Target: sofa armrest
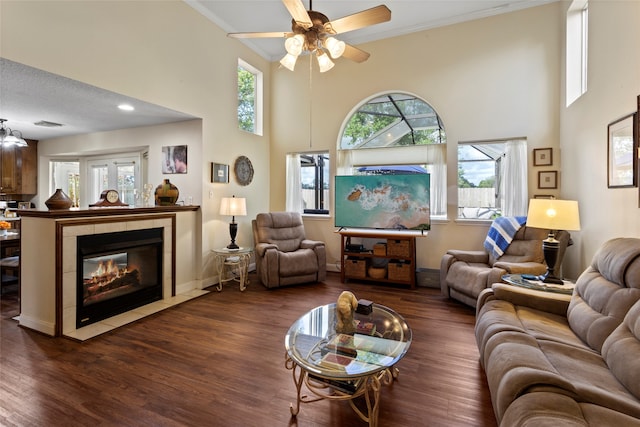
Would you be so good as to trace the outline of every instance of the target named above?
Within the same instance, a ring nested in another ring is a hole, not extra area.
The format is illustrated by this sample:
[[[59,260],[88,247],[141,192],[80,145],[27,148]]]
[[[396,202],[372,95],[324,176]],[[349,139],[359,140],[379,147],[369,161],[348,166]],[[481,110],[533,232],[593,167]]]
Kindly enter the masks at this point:
[[[314,249],[319,246],[323,246],[326,244],[325,243],[321,241],[317,241],[306,239],[305,239],[301,241],[300,246],[301,248],[306,249]]]
[[[488,264],[489,260],[489,254],[483,251],[476,251],[454,250],[448,250],[447,254],[451,255],[458,261],[468,262],[473,263],[483,263]]]
[[[525,274],[540,275],[545,273],[547,269],[545,265],[540,263],[534,262],[525,262],[519,263],[505,262],[497,261],[493,266],[493,267],[502,269],[506,271],[506,274]]]
[[[267,250],[272,249],[278,249],[277,245],[273,244],[265,243],[259,243],[255,246],[255,250],[258,255],[262,257],[264,256]]]
[[[495,294],[492,288],[486,288],[482,290],[478,296],[476,303],[476,317],[477,317],[482,307],[488,302],[492,300],[496,299]]]
[[[571,295],[540,291],[518,287],[502,283],[494,283],[491,288],[494,295],[493,299],[498,299],[510,302],[514,305],[527,307],[550,313],[566,316],[568,307],[571,299]]]

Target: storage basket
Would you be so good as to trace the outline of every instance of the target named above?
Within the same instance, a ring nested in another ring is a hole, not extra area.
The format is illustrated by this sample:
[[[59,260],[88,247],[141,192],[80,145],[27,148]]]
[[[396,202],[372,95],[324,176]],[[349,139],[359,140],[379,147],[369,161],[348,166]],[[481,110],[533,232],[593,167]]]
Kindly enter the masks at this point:
[[[374,279],[384,279],[386,276],[386,268],[382,267],[376,267],[370,266],[368,269],[368,276]]]
[[[397,262],[390,262],[388,265],[388,276],[389,280],[394,280],[398,281],[411,282],[411,274],[415,274],[413,273],[410,263]]]
[[[387,252],[386,245],[385,243],[377,243],[373,245],[373,254],[376,256],[386,256]]]
[[[364,259],[351,258],[347,258],[344,263],[345,273],[347,276],[357,278],[366,278],[366,260]]]
[[[389,239],[387,242],[387,256],[393,256],[405,258],[411,258],[410,247],[410,240],[395,240]]]

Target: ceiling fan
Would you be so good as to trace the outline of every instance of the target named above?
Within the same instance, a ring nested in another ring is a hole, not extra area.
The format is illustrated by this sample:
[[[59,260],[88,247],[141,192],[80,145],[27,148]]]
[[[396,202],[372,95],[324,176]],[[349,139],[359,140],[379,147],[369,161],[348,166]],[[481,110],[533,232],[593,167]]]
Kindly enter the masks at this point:
[[[255,32],[233,33],[228,34],[229,37],[240,38],[265,38],[284,37],[287,55],[279,62],[285,67],[293,71],[298,56],[305,51],[316,55],[321,72],[329,71],[334,65],[329,56],[335,59],[341,56],[357,62],[364,62],[369,58],[370,54],[335,38],[334,35],[389,21],[391,17],[391,12],[386,6],[382,5],[331,21],[322,13],[312,10],[312,0],[309,1],[309,10],[306,10],[301,0],[282,0],[292,17],[292,32]]]

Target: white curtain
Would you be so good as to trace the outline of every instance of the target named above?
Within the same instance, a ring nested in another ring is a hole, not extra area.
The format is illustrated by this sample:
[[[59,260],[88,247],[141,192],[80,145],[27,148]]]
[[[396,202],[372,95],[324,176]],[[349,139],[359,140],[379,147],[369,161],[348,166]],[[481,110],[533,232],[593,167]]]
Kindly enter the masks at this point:
[[[502,212],[503,216],[526,216],[528,204],[527,161],[527,144],[526,140],[515,140],[511,141],[507,141],[505,149],[504,168],[501,185]]]
[[[431,192],[430,197],[431,201],[431,216],[446,216],[446,211],[447,207],[446,202],[446,144],[434,144],[429,146],[427,163],[431,165],[432,172],[430,177],[431,185]]]
[[[352,175],[353,158],[352,154],[353,150],[337,150],[336,175]]]
[[[301,176],[301,171],[300,154],[287,154],[286,163],[286,211],[293,212],[298,212],[302,213],[304,208],[303,205],[302,191]]]

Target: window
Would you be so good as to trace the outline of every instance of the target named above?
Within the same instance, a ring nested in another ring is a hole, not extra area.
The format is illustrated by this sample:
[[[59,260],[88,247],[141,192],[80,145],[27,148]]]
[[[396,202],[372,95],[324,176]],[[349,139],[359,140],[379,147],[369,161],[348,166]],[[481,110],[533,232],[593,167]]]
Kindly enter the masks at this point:
[[[315,214],[328,215],[330,211],[330,197],[329,193],[330,181],[330,160],[328,151],[320,153],[296,153],[287,155],[287,210],[299,212],[307,214]]]
[[[385,173],[398,173],[405,168],[417,168],[430,172],[431,192],[431,217],[446,217],[446,133],[441,120],[434,108],[417,96],[406,93],[393,92],[377,95],[364,101],[346,118],[338,143],[337,175],[348,175],[360,173],[367,168],[379,170],[384,167]]]
[[[51,176],[49,194],[53,194],[54,191],[59,188],[66,193],[73,202],[73,207],[79,207],[80,193],[80,184],[79,161],[75,160],[57,160],[50,162],[50,170]]]
[[[137,190],[141,188],[141,175],[142,153],[124,153],[122,154],[112,154],[107,156],[85,157],[78,159],[56,159],[50,161],[50,191],[51,195],[59,187],[73,200],[73,206],[77,208],[81,204],[85,206],[97,201],[102,191],[109,189],[116,189],[119,193],[122,201],[132,206],[136,205]]]
[[[526,141],[523,137],[518,139],[490,141],[462,142],[458,144],[458,218],[471,219],[491,219],[504,215],[526,215],[527,201],[527,172]]]
[[[98,200],[102,191],[109,189],[115,189],[119,192],[121,200],[125,203],[132,205],[136,204],[134,189],[139,188],[136,184],[136,177],[140,175],[139,169],[140,157],[137,153],[131,156],[112,158],[102,158],[88,159],[87,163],[88,173],[88,183],[87,187],[89,204]]]
[[[574,0],[568,10],[566,20],[566,106],[570,105],[587,91],[587,63],[588,41],[588,0]]]
[[[247,63],[239,59],[237,71],[238,101],[237,111],[238,119],[238,125],[240,129],[258,135],[262,135],[262,108],[263,74],[258,70]]]

